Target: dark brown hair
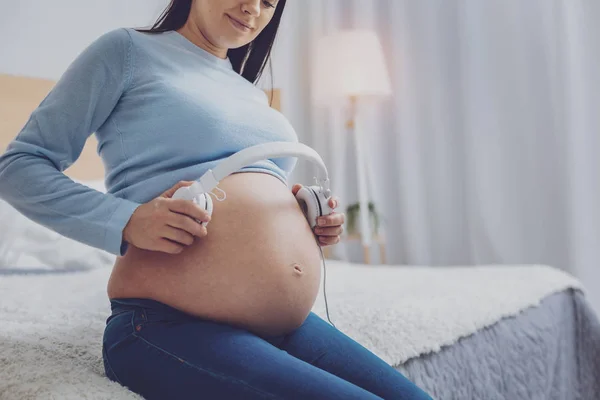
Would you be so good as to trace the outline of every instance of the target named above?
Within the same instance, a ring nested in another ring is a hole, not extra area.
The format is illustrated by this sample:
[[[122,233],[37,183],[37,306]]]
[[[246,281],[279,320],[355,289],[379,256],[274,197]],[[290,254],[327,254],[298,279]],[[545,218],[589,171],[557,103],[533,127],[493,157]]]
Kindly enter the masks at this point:
[[[228,56],[234,69],[238,73],[250,82],[256,84],[260,78],[267,64],[271,67],[271,60],[270,56],[285,6],[287,0],[279,0],[272,19],[259,35],[251,43],[236,49],[229,49]],[[185,24],[189,16],[191,10],[192,0],[172,0],[151,28],[147,29],[137,29],[141,32],[156,33],[178,30]],[[273,77],[271,75],[271,87]]]

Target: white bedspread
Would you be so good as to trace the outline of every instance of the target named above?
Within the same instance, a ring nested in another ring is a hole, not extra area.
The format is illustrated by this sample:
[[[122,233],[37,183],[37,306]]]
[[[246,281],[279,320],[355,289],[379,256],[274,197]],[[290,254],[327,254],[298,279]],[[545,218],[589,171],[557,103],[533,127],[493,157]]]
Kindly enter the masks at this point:
[[[569,288],[581,288],[580,282],[559,270],[543,266],[503,266],[435,268],[349,265],[328,260],[326,281],[327,297],[331,319],[337,327],[392,365],[397,365],[415,356],[436,351],[505,317],[513,316],[528,307],[537,305],[547,295]],[[105,287],[110,271],[105,268],[86,272],[57,275],[0,277],[0,400],[57,399],[65,400],[98,399],[140,399],[104,377],[100,348],[102,333],[109,310]],[[326,319],[322,286],[313,310]]]

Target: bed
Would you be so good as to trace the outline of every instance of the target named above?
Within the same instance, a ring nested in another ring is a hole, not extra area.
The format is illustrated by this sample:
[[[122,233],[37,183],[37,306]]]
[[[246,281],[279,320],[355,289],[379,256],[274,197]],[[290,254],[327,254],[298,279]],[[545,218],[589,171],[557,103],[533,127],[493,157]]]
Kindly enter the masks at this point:
[[[342,330],[388,362],[438,399],[524,399],[600,399],[600,323],[587,302],[579,282],[563,272],[547,266],[537,265],[500,265],[440,267],[380,266],[372,267],[356,264],[334,263],[327,278],[327,297],[332,321]],[[315,307],[318,314],[325,316],[323,301],[320,297]]]
[[[361,265],[328,260],[326,286],[330,318],[337,327],[388,362],[438,399],[600,399],[600,324],[587,303],[579,282],[561,271],[546,266],[491,266],[432,268],[426,267]],[[109,307],[105,287],[110,271],[110,263],[102,264],[98,256],[95,264],[81,262],[81,267],[51,265],[0,269],[0,400],[55,399],[135,399],[139,397],[105,378],[102,366],[100,342]],[[312,310],[325,319],[325,310],[322,292]]]
[[[561,270],[541,265],[497,265],[438,267],[353,264],[327,259],[324,280],[313,311],[326,320],[323,287],[325,283],[331,321],[342,331],[372,351],[438,399],[511,399],[573,399],[600,399],[600,325],[585,296],[581,283]],[[105,289],[114,256],[61,236],[27,219],[0,200],[0,357],[0,400],[59,399],[125,400],[140,398],[104,377],[100,347],[102,334],[110,309]],[[52,82],[0,76],[0,103],[2,111],[0,130],[0,152],[14,135],[28,114],[51,87]],[[93,136],[80,159],[67,172],[73,179],[100,191],[104,191],[102,165],[95,153],[95,144]],[[18,101],[1,97],[11,93],[20,96]]]

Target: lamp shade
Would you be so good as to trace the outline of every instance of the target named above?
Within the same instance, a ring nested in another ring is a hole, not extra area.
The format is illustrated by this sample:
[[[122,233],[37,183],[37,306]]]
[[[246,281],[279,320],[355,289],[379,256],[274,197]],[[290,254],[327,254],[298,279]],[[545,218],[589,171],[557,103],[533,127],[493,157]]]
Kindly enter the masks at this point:
[[[351,96],[386,96],[391,94],[391,85],[381,44],[375,32],[368,30],[343,30],[321,38],[317,42],[313,59],[312,84],[312,93],[313,101],[318,105],[329,105]]]

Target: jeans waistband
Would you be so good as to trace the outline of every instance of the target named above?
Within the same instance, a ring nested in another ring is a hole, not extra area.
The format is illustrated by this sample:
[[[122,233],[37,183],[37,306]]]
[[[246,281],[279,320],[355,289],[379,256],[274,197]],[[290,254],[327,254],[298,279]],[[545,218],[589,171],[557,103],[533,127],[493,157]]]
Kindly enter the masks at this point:
[[[112,314],[114,315],[125,311],[129,311],[137,308],[141,308],[148,312],[152,312],[154,314],[170,315],[175,317],[184,318],[194,318],[193,316],[156,300],[143,298],[118,298],[110,300]]]

